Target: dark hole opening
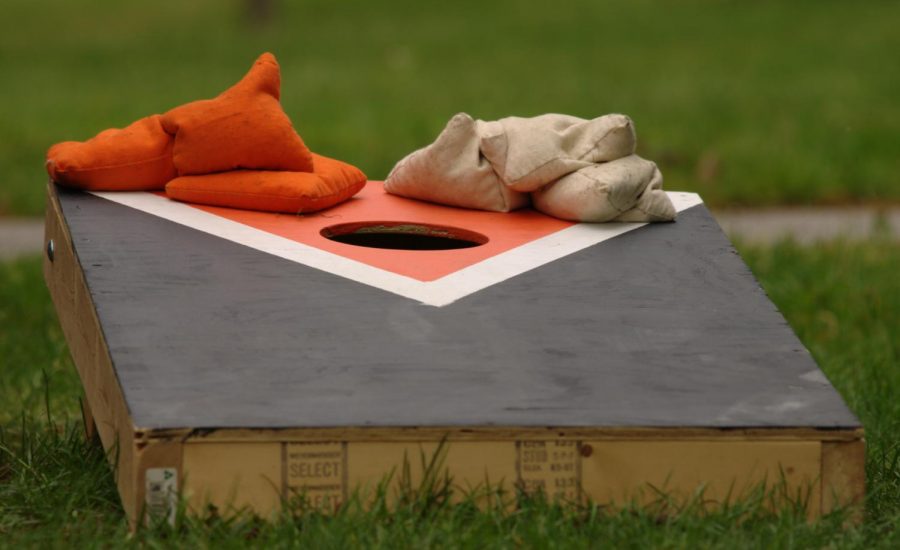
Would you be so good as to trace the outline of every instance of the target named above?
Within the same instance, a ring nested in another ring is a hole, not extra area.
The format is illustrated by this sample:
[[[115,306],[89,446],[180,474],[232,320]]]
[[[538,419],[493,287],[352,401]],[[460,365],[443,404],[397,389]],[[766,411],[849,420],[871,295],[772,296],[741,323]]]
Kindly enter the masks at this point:
[[[476,232],[453,227],[401,222],[356,222],[327,227],[320,232],[322,236],[333,241],[356,246],[385,249],[414,250],[447,250],[471,248],[487,243],[489,238]]]

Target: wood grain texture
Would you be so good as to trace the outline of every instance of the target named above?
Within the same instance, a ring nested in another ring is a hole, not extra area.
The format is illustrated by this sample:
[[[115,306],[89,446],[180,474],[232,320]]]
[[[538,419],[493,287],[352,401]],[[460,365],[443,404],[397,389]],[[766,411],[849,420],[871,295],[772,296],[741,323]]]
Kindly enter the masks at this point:
[[[676,223],[644,227],[526,273],[443,308],[433,308],[207,235],[93,196],[60,190],[60,199],[135,424],[147,428],[265,428],[365,426],[770,427],[857,428],[858,424],[702,205],[684,212]]]
[[[714,508],[746,497],[762,485],[770,493],[769,505],[778,506],[798,497],[807,501],[810,518],[821,515],[821,442],[751,440],[738,442],[706,440],[684,441],[586,441],[562,440],[441,442],[436,440],[386,441],[324,441],[296,443],[256,442],[185,442],[184,449],[185,495],[192,510],[204,510],[210,503],[224,512],[248,506],[266,518],[277,512],[285,499],[306,498],[315,506],[331,510],[357,493],[366,503],[381,483],[386,485],[389,497],[397,497],[398,491],[419,486],[430,463],[440,478],[449,475],[457,500],[469,494],[482,495],[486,488],[503,489],[511,496],[518,487],[529,492],[542,491],[549,497],[576,503],[588,499],[605,506],[620,506],[635,502],[642,505],[660,504],[663,497],[675,508],[701,495],[704,507]]]
[[[236,510],[249,506],[259,515],[266,517],[280,510],[282,495],[282,456],[280,444],[263,442],[245,443],[238,445],[221,444],[205,445],[185,445],[183,468],[185,484],[184,496],[194,511],[203,511],[208,504],[212,504],[224,512]]]
[[[83,393],[80,404],[82,413],[82,418],[84,426],[85,438],[90,441],[99,442],[102,446],[102,441],[100,438],[95,419],[91,410],[87,398],[86,393]]]
[[[584,484],[590,494],[600,502],[622,504],[632,502],[648,504],[658,501],[664,493],[669,498],[685,501],[702,491],[702,500],[709,505],[720,505],[746,498],[761,483],[778,499],[797,497],[808,500],[808,512],[811,518],[820,515],[820,443],[811,441],[670,441],[590,442],[594,453],[584,467]]]
[[[823,513],[827,513],[837,508],[848,507],[851,513],[851,521],[861,522],[863,518],[863,508],[866,484],[865,473],[865,441],[861,438],[854,441],[840,442],[823,442],[822,445],[821,506]]]
[[[129,517],[135,517],[139,509],[134,481],[134,437],[131,419],[115,373],[101,326],[77,256],[53,184],[48,189],[48,201],[45,219],[45,242],[52,240],[54,244],[53,261],[45,253],[43,269],[44,276],[72,357],[85,391],[85,420],[92,420],[101,441],[114,465],[116,483],[126,512]]]

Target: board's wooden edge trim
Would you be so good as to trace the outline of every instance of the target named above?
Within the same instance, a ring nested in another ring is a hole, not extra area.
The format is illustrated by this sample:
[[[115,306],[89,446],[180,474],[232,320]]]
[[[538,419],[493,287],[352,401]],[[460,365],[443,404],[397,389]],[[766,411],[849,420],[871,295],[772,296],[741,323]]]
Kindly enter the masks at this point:
[[[90,291],[79,264],[79,260],[61,208],[55,184],[50,180],[47,187],[47,202],[45,220],[45,245],[53,240],[52,260],[50,254],[44,253],[43,274],[71,355],[84,389],[86,421],[93,421],[102,444],[114,469],[115,478],[124,509],[130,519],[134,519],[139,512],[142,493],[136,480],[140,473],[136,467],[135,430],[113,365]]]
[[[643,441],[493,441],[445,442],[433,440],[416,442],[407,441],[233,442],[185,442],[182,452],[188,510],[201,512],[211,507],[224,511],[250,508],[264,517],[276,513],[286,497],[303,496],[321,504],[347,500],[348,495],[371,496],[372,489],[384,485],[393,496],[401,484],[396,472],[410,472],[413,489],[419,485],[425,464],[443,448],[437,467],[446,471],[457,494],[485,488],[535,490],[563,496],[567,502],[592,502],[613,509],[634,504],[677,508],[702,494],[702,506],[714,507],[747,498],[758,498],[759,489],[767,491],[763,505],[777,511],[783,505],[803,504],[810,519],[821,516],[822,442],[810,441],[713,441],[709,440]]]
[[[866,489],[865,460],[865,440],[861,438],[857,440],[837,442],[833,441],[823,441],[821,448],[821,508],[823,515],[841,508],[848,510],[848,520],[853,523],[860,523],[864,515],[864,504]]]
[[[837,429],[786,428],[620,428],[523,427],[519,426],[499,427],[367,427],[256,429],[252,428],[188,429],[137,429],[143,437],[198,442],[218,442],[361,441],[412,441],[449,439],[459,441],[487,441],[541,439],[647,440],[727,440],[744,441],[748,440],[825,441],[854,441],[863,439],[863,428]]]

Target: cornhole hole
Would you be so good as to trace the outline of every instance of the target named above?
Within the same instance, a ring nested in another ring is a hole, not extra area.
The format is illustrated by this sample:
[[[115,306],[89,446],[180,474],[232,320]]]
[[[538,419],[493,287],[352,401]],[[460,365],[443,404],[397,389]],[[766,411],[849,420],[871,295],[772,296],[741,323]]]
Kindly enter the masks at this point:
[[[368,490],[407,461],[415,478],[420,456],[444,449],[444,465],[461,491],[488,484],[544,493],[552,498],[608,504],[656,499],[660,491],[685,497],[702,487],[705,501],[719,502],[759,483],[782,484],[786,494],[805,495],[812,516],[861,500],[864,490],[864,431],[732,247],[696,194],[671,193],[679,211],[677,223],[577,225],[525,210],[509,214],[469,211],[417,202],[385,194],[380,183],[371,181],[359,196],[338,207],[310,215],[279,215],[182,204],[153,193],[87,193],[49,186],[45,277],[85,390],[87,411],[116,465],[115,473],[124,508],[133,519],[146,510],[167,514],[177,493],[194,509],[250,507],[264,516],[297,494],[327,509]]]

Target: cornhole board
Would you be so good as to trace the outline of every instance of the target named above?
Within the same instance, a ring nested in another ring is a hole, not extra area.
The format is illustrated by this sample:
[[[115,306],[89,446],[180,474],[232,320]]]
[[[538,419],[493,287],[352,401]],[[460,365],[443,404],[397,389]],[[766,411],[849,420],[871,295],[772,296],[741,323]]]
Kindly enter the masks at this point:
[[[335,208],[310,215],[279,215],[182,204],[153,193],[87,193],[49,186],[44,273],[85,392],[86,409],[113,461],[124,508],[132,519],[148,510],[165,514],[179,492],[193,509],[251,507],[264,516],[298,494],[316,506],[335,507],[355,493],[364,495],[393,471],[392,484],[407,463],[413,480],[421,474],[421,458],[441,449],[442,463],[461,492],[489,485],[543,492],[550,497],[610,504],[658,499],[659,491],[686,498],[702,487],[704,500],[719,503],[763,482],[807,499],[811,516],[860,501],[864,491],[864,440],[861,426],[749,271],[696,194],[671,193],[679,211],[677,222],[659,224],[573,224],[525,210],[506,215],[449,208],[386,195],[379,182],[370,182],[359,196]],[[338,241],[368,234],[462,239],[478,246],[449,250],[395,250]]]

